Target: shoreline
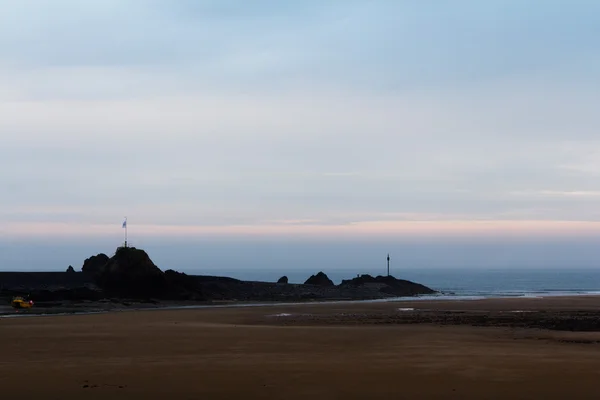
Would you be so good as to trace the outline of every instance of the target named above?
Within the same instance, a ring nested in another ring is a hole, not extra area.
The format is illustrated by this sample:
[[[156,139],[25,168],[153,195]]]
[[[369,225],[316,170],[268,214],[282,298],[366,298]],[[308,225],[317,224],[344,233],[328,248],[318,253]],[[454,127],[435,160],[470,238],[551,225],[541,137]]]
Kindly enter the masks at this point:
[[[71,306],[67,305],[39,308],[43,312],[35,312],[35,308],[30,310],[15,310],[8,306],[4,309],[0,308],[0,318],[16,318],[66,316],[103,314],[129,312],[152,311],[173,311],[198,310],[248,308],[265,308],[338,305],[343,306],[400,303],[418,306],[424,306],[429,309],[432,304],[437,306],[464,302],[468,303],[485,302],[536,300],[546,300],[550,299],[563,300],[572,300],[584,298],[600,298],[600,292],[594,292],[574,293],[562,292],[558,294],[545,293],[541,295],[488,296],[434,295],[427,295],[407,297],[385,298],[357,300],[353,299],[341,300],[316,300],[281,302],[231,301],[214,301],[209,304],[205,302],[193,304],[184,304],[184,302],[167,302],[151,305],[139,306],[144,303],[131,302],[131,305],[102,308],[101,305],[107,302],[95,302],[75,303]],[[123,304],[129,302],[124,299],[122,303],[108,303],[111,304]],[[412,311],[416,307],[409,307]]]

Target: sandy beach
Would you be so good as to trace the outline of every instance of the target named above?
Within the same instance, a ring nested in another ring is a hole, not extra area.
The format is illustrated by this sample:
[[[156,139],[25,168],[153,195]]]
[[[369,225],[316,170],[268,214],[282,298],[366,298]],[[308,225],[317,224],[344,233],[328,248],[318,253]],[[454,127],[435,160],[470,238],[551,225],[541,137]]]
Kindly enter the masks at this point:
[[[423,301],[378,303],[293,305],[264,307],[114,312],[103,314],[0,319],[0,386],[6,398],[85,399],[201,399],[307,399],[498,399],[597,398],[600,372],[600,333],[592,330],[580,332],[522,326],[514,327],[492,321],[485,326],[476,326],[469,316],[502,315],[504,319],[530,314],[548,317],[581,313],[592,318],[600,307],[600,296],[499,299],[471,301]],[[439,323],[436,318],[451,314],[464,316]],[[418,316],[437,315],[432,319]]]

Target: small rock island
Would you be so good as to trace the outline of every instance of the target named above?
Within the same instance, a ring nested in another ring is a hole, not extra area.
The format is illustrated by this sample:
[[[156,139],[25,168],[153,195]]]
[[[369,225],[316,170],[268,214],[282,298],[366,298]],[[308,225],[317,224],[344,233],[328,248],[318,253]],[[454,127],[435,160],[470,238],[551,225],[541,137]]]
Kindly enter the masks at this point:
[[[0,300],[8,302],[14,296],[26,296],[35,300],[39,307],[73,306],[85,304],[155,305],[192,304],[214,304],[218,302],[284,302],[346,300],[364,300],[435,294],[434,290],[420,284],[387,276],[362,275],[349,280],[343,280],[338,286],[322,271],[309,277],[304,284],[289,284],[287,276],[283,276],[276,282],[247,281],[226,277],[203,275],[190,275],[172,270],[163,271],[156,266],[144,250],[133,247],[119,247],[111,258],[102,252],[85,260],[79,273],[70,265],[66,272],[0,272]]]

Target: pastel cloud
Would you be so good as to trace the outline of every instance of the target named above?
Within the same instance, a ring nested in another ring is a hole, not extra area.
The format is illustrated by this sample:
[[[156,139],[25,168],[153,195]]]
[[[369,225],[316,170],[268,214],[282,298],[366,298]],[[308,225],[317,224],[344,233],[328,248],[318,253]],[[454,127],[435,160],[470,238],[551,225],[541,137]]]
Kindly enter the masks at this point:
[[[422,220],[418,221],[369,221],[340,225],[324,225],[317,222],[291,222],[287,221],[248,225],[209,226],[205,225],[139,225],[129,228],[134,241],[146,238],[158,237],[163,238],[196,239],[205,237],[218,238],[268,237],[313,239],[317,237],[324,239],[336,239],[359,238],[372,240],[378,238],[412,239],[421,238],[475,238],[479,239],[488,238],[503,239],[519,237],[525,238],[532,237],[543,238],[596,237],[600,236],[600,222],[594,221],[487,220],[467,221],[454,221]],[[0,238],[37,238],[52,237],[53,239],[75,237],[81,238],[108,237],[119,238],[123,230],[110,225],[47,222],[49,223],[23,223],[3,225],[0,230]]]
[[[597,6],[589,2],[546,2],[542,5],[518,1],[462,2],[450,5],[388,1],[275,2],[195,1],[58,1],[51,3],[33,0],[8,4],[0,17],[0,92],[0,182],[3,188],[0,227],[4,235],[111,235],[125,213],[138,222],[140,234],[154,235],[375,234],[464,234],[572,232],[594,232],[600,217],[594,202],[600,190],[598,156],[600,152],[598,104],[600,100]]]

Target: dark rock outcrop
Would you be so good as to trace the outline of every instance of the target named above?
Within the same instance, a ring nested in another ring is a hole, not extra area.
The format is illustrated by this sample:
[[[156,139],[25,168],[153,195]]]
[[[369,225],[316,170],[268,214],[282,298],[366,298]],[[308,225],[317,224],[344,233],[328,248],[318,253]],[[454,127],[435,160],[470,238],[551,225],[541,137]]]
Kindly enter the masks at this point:
[[[70,264],[66,271],[68,273],[74,273],[76,272],[72,266]]]
[[[326,274],[321,271],[315,275],[313,275],[303,284],[308,285],[329,286],[334,286],[334,282],[330,280]]]
[[[167,291],[167,281],[164,274],[152,261],[146,252],[143,250],[132,247],[119,247],[114,256],[110,258],[106,264],[100,268],[95,277],[98,286],[112,295],[127,297],[160,297]]]
[[[398,279],[392,276],[381,276],[373,277],[370,275],[366,274],[349,280],[343,280],[339,287],[353,287],[370,286],[377,289],[382,293],[397,296],[410,296],[436,293],[435,291],[423,285],[405,280]]]
[[[92,256],[85,260],[82,268],[82,272],[92,275],[96,275],[109,261],[109,257],[103,253],[102,253]]]
[[[206,297],[203,293],[196,277],[187,275],[187,274],[169,269],[164,274],[167,284],[167,292],[166,296],[171,299],[184,300],[196,300],[194,301],[206,300]]]
[[[0,301],[8,301],[15,295],[28,295],[39,305],[64,302],[77,303],[91,301],[103,303],[109,299],[111,303],[116,299],[136,301],[157,303],[161,301],[224,301],[228,302],[247,301],[275,301],[356,300],[376,299],[436,293],[431,289],[419,284],[390,277],[363,275],[350,280],[345,280],[337,286],[322,272],[313,275],[303,284],[290,284],[286,276],[281,277],[277,283],[269,282],[244,281],[228,277],[191,275],[171,270],[163,271],[155,265],[145,251],[131,247],[119,247],[111,258],[102,253],[86,259],[82,268],[83,273],[78,273],[71,267],[65,272],[0,272]]]

